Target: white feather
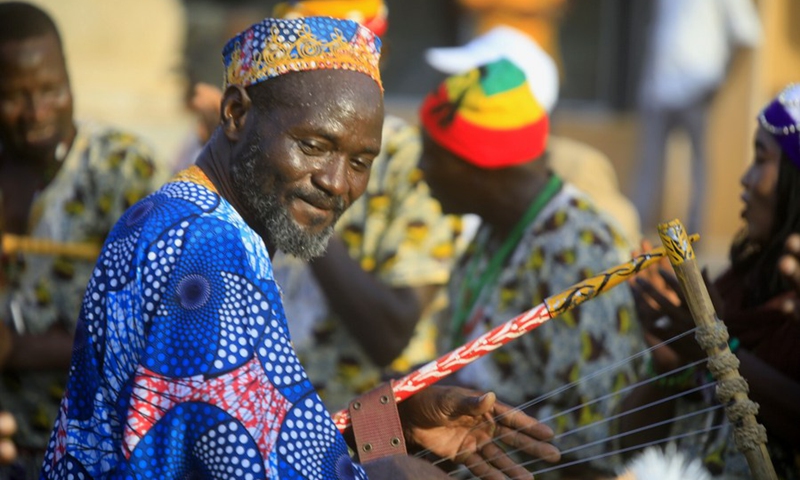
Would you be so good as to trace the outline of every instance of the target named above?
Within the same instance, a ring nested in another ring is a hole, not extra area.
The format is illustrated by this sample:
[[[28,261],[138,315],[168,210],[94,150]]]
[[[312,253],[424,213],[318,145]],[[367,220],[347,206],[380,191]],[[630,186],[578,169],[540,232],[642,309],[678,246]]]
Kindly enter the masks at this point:
[[[649,447],[627,464],[624,473],[617,477],[617,480],[711,480],[711,475],[703,466],[699,459],[691,459],[678,450],[676,445],[671,443],[664,449],[656,447]]]

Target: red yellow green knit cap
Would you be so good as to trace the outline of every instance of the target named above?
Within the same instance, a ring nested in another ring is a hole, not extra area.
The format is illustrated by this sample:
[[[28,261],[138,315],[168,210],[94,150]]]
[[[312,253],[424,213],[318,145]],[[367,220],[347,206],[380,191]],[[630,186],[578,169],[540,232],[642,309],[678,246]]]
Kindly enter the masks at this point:
[[[503,58],[463,73],[447,78],[439,87],[425,98],[420,111],[421,120],[426,133],[438,144],[465,160],[482,168],[502,168],[529,162],[540,157],[545,150],[549,127],[549,120],[545,110],[533,94],[525,74],[509,60]]]
[[[295,0],[278,3],[273,10],[273,17],[290,19],[314,16],[325,16],[351,20],[363,25],[379,36],[383,36],[388,28],[388,9],[383,0]]]

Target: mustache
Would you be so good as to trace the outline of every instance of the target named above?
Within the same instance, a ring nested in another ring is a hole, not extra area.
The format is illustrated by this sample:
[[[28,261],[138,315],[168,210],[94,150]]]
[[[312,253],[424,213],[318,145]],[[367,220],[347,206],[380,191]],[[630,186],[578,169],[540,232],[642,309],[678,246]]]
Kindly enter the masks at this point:
[[[330,195],[320,190],[315,190],[298,188],[291,191],[288,195],[289,199],[298,198],[318,208],[332,211],[337,214],[343,213],[346,209],[348,205],[343,197]]]

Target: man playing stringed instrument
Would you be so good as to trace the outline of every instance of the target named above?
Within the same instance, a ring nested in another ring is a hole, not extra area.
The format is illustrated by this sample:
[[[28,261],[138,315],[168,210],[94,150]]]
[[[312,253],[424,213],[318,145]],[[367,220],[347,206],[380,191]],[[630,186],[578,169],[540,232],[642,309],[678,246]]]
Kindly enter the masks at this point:
[[[322,16],[291,20],[266,18],[231,39],[223,51],[226,85],[221,104],[221,122],[195,164],[128,210],[110,233],[84,297],[68,385],[43,466],[43,477],[245,478],[384,478],[410,457],[396,454],[389,464],[354,463],[345,441],[313,388],[292,347],[284,308],[270,258],[278,250],[307,259],[322,254],[338,217],[365,191],[373,161],[380,151],[384,93],[377,68],[381,43],[370,30],[354,22]],[[407,400],[395,414],[377,420],[402,427],[396,436],[377,435],[374,443],[359,443],[359,459],[380,448],[401,453],[405,438],[411,446],[432,447],[435,454],[464,463],[482,478],[530,477],[504,454],[503,445],[519,448],[536,457],[558,459],[558,451],[545,442],[552,430],[524,414],[496,401],[493,394],[479,395],[457,389],[431,388]],[[379,403],[394,406],[393,396],[385,395]],[[353,411],[367,410],[354,402]]]

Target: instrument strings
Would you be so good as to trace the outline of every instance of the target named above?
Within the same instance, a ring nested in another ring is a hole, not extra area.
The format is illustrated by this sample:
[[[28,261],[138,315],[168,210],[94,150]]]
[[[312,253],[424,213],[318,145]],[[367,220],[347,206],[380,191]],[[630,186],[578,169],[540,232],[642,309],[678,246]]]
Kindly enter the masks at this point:
[[[609,416],[595,422],[580,426],[574,429],[566,431],[554,436],[552,440],[554,442],[577,432],[593,428],[645,409],[683,397],[707,389],[717,384],[714,382],[695,387],[687,390],[623,412]],[[587,406],[630,391],[638,387],[652,383],[665,376],[681,372],[705,361],[701,360],[649,379],[630,385],[616,392],[599,397],[551,416],[538,419],[540,423],[545,423]],[[655,423],[626,433],[621,436],[637,433],[679,419],[678,416],[666,422]],[[593,446],[596,442],[568,450],[562,450],[562,454],[569,453]],[[522,449],[514,449],[503,452],[507,454],[520,453]],[[495,438],[499,440],[516,432],[512,431]],[[489,462],[499,457],[493,457],[483,461]],[[438,460],[433,465],[440,464],[443,460]],[[615,437],[604,438],[604,442]],[[712,410],[718,408],[713,406]]]
[[[631,362],[648,354],[659,348],[670,344],[694,332],[697,328],[695,327],[660,343],[605,367],[545,394],[516,406],[507,414],[510,415],[516,411],[520,411],[538,404],[553,397],[587,382],[595,378],[610,372],[612,373]],[[421,457],[431,453],[431,449],[425,449],[416,454],[417,457]],[[502,419],[505,415],[497,415],[494,420]],[[661,376],[668,376],[672,372],[667,372]],[[475,426],[475,428],[479,428],[486,423]]]
[[[508,414],[531,407],[601,375],[612,373],[631,362],[646,355],[659,348],[670,344],[694,332],[697,329],[691,329],[663,342],[596,371],[577,380],[515,407]],[[614,450],[552,466],[532,472],[534,475],[552,471],[659,444],[678,440],[682,438],[703,434],[721,428],[721,425],[713,425],[708,427],[674,436]],[[557,441],[577,432],[595,427],[648,408],[711,388],[717,382],[709,382],[702,385],[677,393],[625,412],[619,413],[556,435],[551,441],[557,446]],[[669,371],[653,376],[612,393],[602,396],[548,417],[538,418],[539,422],[546,423],[587,406],[630,391],[634,389],[695,367],[706,362],[705,358]],[[709,407],[648,425],[596,441],[561,451],[562,455],[573,453],[646,430],[694,416],[702,415],[723,408],[722,404]],[[480,462],[469,466],[460,466],[449,475],[463,473],[467,467],[480,466]],[[521,464],[526,467],[531,467],[544,460],[536,458]],[[519,430],[513,430],[495,438],[499,440]],[[508,455],[520,452],[520,449],[512,449],[503,452]],[[414,455],[420,457],[432,452],[428,449]],[[448,459],[441,459],[433,462],[434,465],[440,465]],[[493,462],[496,458],[484,459],[481,463]],[[503,417],[495,416],[495,420]]]

